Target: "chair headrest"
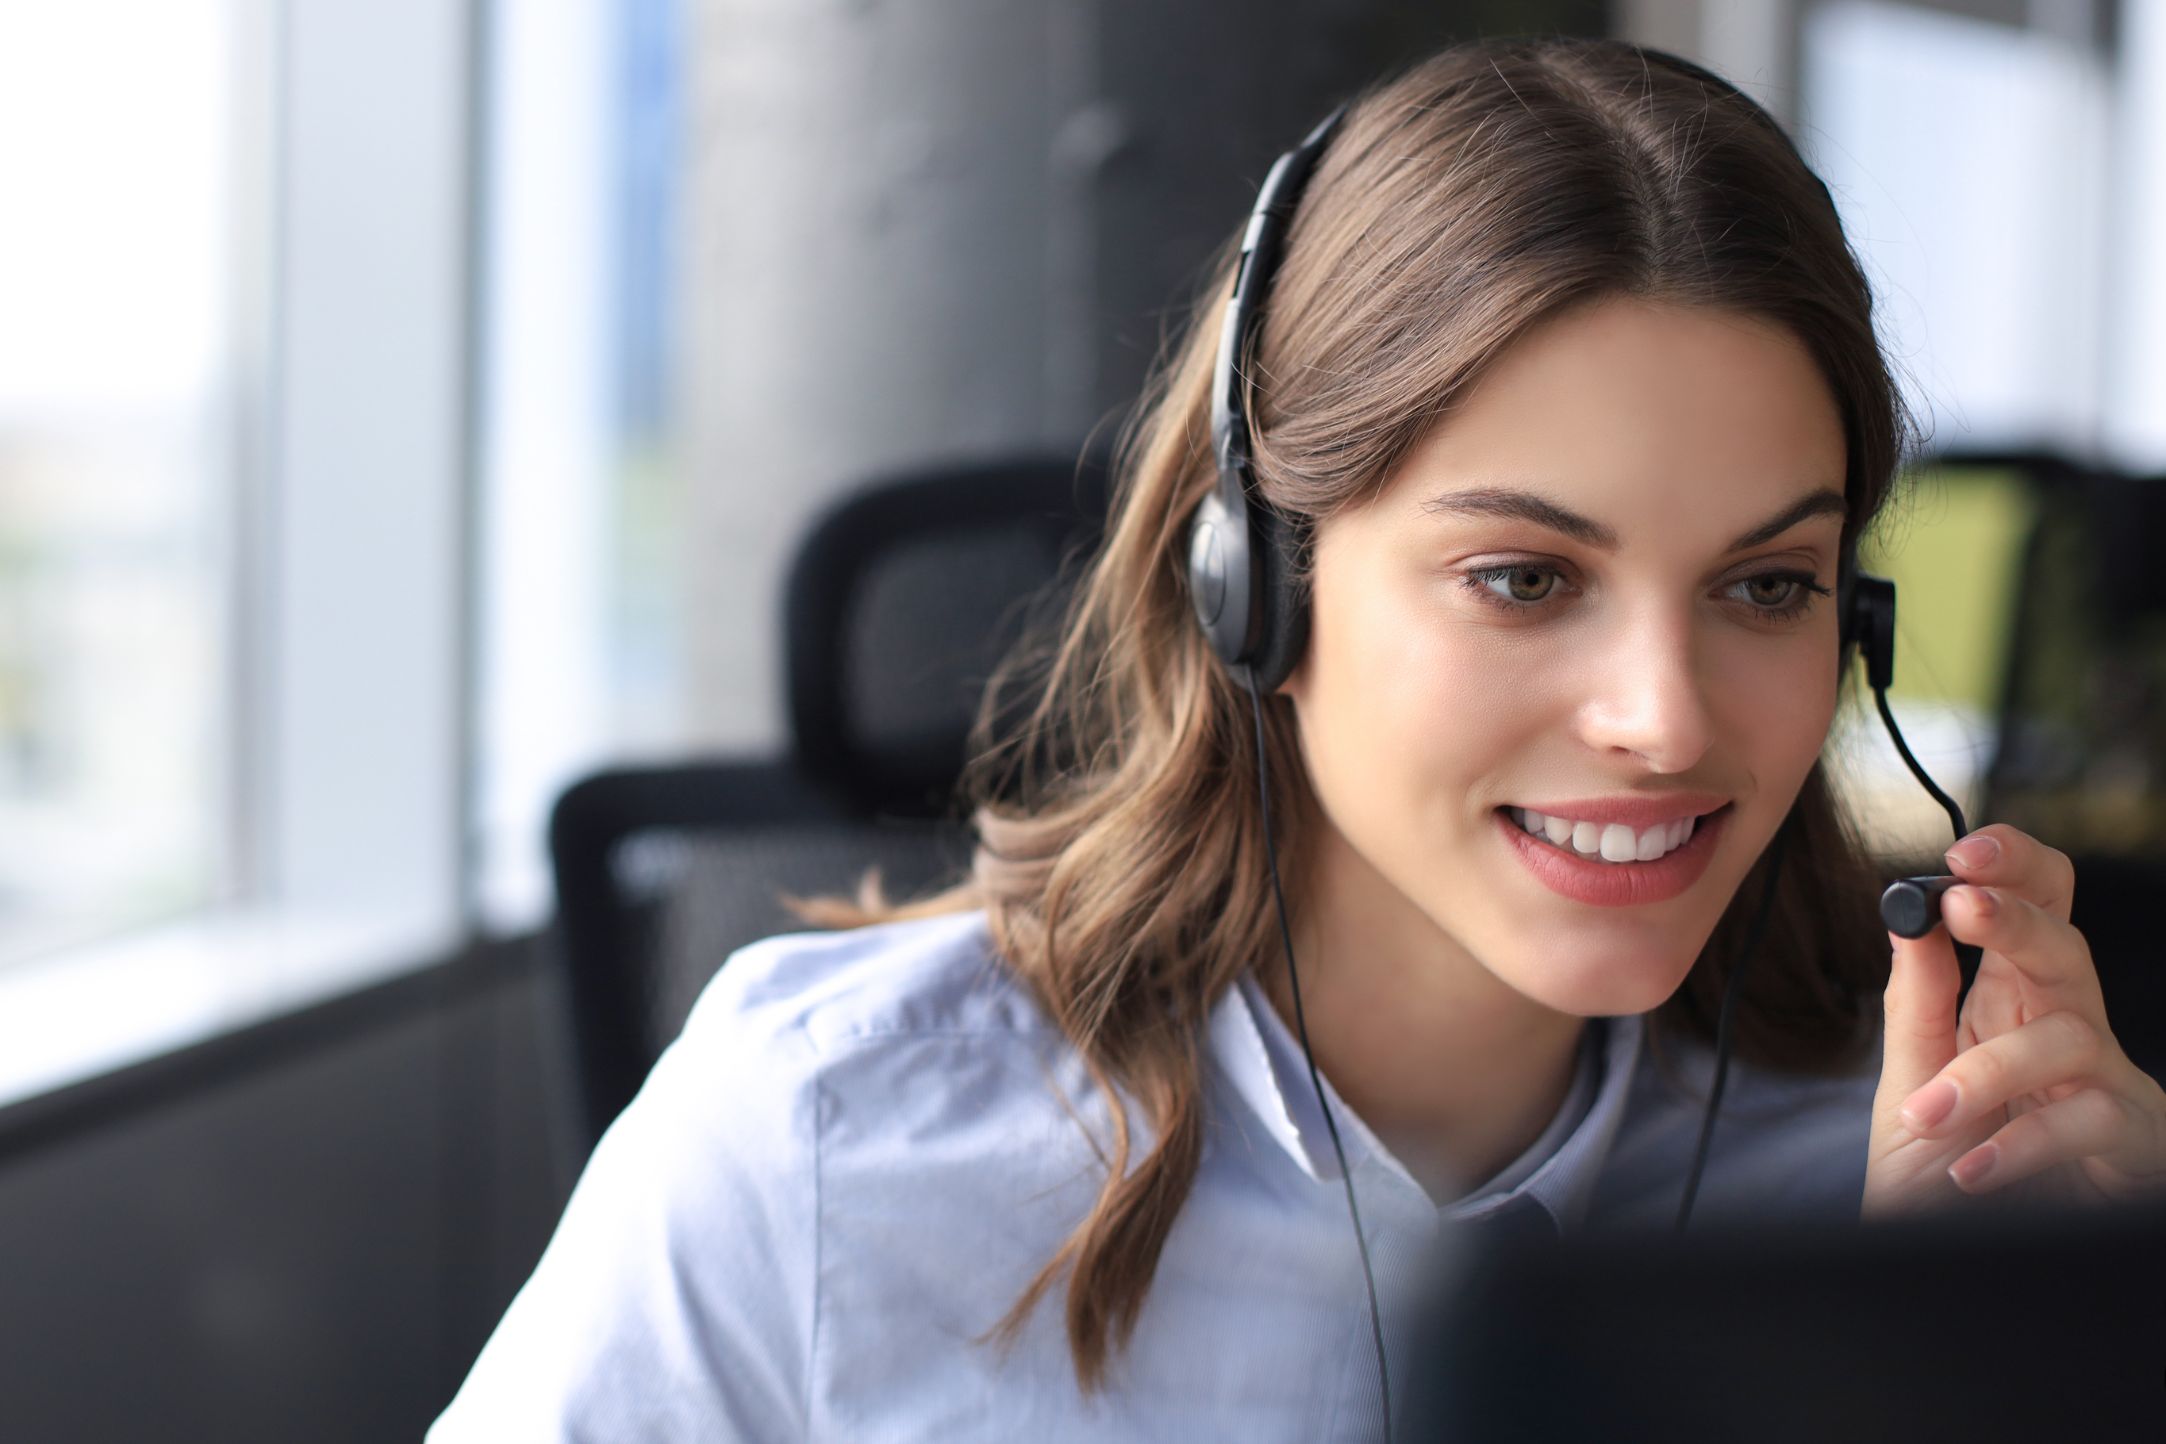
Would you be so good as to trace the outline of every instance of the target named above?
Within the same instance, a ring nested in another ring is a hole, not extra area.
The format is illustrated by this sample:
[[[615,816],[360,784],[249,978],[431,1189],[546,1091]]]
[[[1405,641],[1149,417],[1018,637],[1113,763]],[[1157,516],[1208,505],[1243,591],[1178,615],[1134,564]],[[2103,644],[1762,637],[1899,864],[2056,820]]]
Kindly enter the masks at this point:
[[[788,574],[785,608],[788,706],[799,767],[867,811],[936,814],[947,806],[964,765],[968,732],[992,671],[1028,623],[1049,617],[1102,532],[1107,502],[1106,468],[1095,456],[1047,455],[916,470],[883,478],[856,491],[823,515],[802,544]]]

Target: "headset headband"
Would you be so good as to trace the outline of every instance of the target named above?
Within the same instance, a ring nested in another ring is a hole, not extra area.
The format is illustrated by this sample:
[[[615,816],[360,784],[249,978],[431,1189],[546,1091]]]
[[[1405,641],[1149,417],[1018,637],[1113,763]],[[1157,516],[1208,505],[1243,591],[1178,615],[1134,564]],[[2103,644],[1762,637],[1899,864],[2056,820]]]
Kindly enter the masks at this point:
[[[1251,442],[1246,380],[1240,367],[1258,329],[1296,207],[1315,163],[1349,106],[1342,102],[1296,147],[1277,158],[1266,177],[1245,229],[1232,292],[1225,311],[1212,386],[1212,443],[1218,478],[1191,525],[1189,567],[1191,603],[1215,653],[1243,680],[1273,689],[1292,667],[1305,636],[1304,620],[1279,577],[1291,528],[1259,497],[1252,497]]]
[[[1268,173],[1246,227],[1230,302],[1225,314],[1214,376],[1211,436],[1223,490],[1230,480],[1245,480],[1250,458],[1245,379],[1239,367],[1262,317],[1262,306],[1276,273],[1293,213],[1316,161],[1348,107],[1343,101],[1295,148],[1280,155]]]

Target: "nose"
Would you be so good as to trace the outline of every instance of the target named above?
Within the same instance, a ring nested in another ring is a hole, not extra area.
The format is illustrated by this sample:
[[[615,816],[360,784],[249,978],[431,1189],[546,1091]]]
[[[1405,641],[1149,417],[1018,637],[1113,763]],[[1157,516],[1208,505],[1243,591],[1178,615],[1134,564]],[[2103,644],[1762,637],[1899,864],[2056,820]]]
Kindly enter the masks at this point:
[[[1631,754],[1651,771],[1664,774],[1689,772],[1706,755],[1714,739],[1714,726],[1690,617],[1673,614],[1640,616],[1614,634],[1588,669],[1590,689],[1581,707],[1582,739],[1596,751]]]

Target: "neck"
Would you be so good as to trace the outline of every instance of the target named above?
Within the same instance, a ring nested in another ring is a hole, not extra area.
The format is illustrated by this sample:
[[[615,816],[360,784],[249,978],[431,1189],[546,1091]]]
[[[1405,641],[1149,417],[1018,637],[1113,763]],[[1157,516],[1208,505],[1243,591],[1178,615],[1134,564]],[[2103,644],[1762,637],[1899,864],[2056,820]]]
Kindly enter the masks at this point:
[[[1570,1087],[1586,1018],[1550,1010],[1504,983],[1339,841],[1320,838],[1294,919],[1293,935],[1308,1039],[1318,1067],[1336,1091],[1439,1203],[1476,1189],[1519,1157],[1554,1119]],[[1289,1030],[1298,1030],[1283,959],[1275,956],[1258,977]]]

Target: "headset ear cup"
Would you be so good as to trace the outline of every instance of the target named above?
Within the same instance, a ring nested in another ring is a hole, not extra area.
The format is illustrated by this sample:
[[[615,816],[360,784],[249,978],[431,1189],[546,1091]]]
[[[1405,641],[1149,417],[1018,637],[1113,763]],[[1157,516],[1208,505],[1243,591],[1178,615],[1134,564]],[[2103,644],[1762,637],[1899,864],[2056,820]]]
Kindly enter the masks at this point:
[[[1851,641],[1857,645],[1865,659],[1869,687],[1882,691],[1892,683],[1896,589],[1892,580],[1858,572],[1854,577],[1853,594],[1844,622]]]
[[[1191,605],[1212,650],[1228,665],[1236,665],[1244,651],[1255,606],[1255,584],[1251,561],[1254,551],[1245,504],[1228,507],[1222,494],[1216,490],[1206,495],[1191,523],[1187,572]]]
[[[1308,589],[1296,582],[1299,541],[1297,529],[1282,513],[1270,506],[1254,505],[1248,508],[1252,522],[1251,560],[1260,575],[1257,588],[1261,626],[1253,647],[1252,674],[1259,693],[1271,693],[1293,672],[1305,650],[1309,629]]]
[[[1856,599],[1855,566],[1846,562],[1840,567],[1836,602],[1839,626],[1838,657],[1838,673],[1847,671],[1860,638]]]

